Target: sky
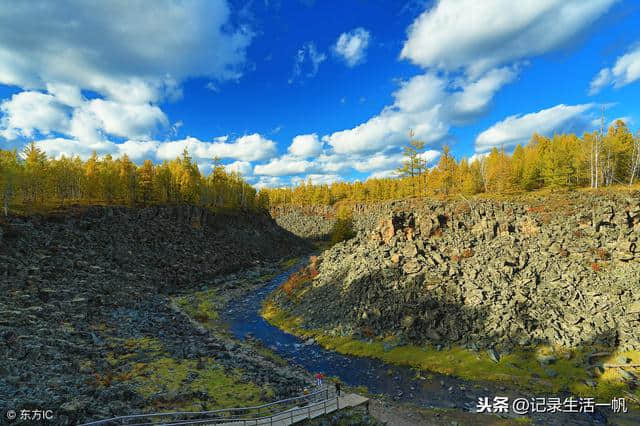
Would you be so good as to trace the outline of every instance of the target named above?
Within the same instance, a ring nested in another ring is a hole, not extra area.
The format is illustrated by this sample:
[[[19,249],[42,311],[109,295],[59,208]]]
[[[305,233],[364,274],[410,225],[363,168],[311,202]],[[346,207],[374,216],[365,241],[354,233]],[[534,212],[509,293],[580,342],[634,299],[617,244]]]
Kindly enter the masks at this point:
[[[407,144],[409,129],[427,145],[422,157],[433,166],[446,144],[457,159],[481,156],[496,146],[511,150],[519,143],[526,144],[534,132],[547,135],[598,130],[603,108],[607,124],[621,118],[634,133],[640,126],[640,2],[633,0],[406,0],[248,0],[176,0],[87,2],[82,0],[32,1],[7,0],[0,4],[0,148],[20,150],[32,140],[50,156],[127,155],[138,164],[148,158],[157,163],[177,157],[186,147],[205,175],[210,172],[214,157],[219,157],[228,170],[240,172],[255,187],[282,187],[310,180],[316,184],[392,176],[402,162],[402,147]]]

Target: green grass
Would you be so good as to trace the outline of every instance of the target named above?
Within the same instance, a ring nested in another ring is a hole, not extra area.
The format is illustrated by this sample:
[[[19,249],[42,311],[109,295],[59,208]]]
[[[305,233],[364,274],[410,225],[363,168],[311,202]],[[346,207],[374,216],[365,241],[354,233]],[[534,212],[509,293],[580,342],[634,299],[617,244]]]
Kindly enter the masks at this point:
[[[218,321],[219,317],[218,310],[222,303],[215,289],[210,289],[179,297],[175,299],[175,304],[189,316],[207,328],[214,329],[219,325]]]
[[[301,261],[301,257],[293,257],[295,258],[286,259],[280,262],[280,266],[284,269],[287,269],[291,268],[297,264]]]
[[[171,358],[159,340],[151,338],[127,339],[117,339],[110,343],[114,346],[122,349],[117,354],[112,352],[107,354],[107,359],[111,367],[111,373],[97,376],[98,386],[107,387],[114,382],[129,382],[138,394],[147,399],[149,409],[170,410],[206,410],[259,405],[273,399],[275,391],[269,386],[260,386],[242,379],[243,373],[240,369],[228,370],[211,358],[204,358],[197,360]]]
[[[491,360],[486,352],[477,352],[458,347],[439,351],[430,346],[404,345],[385,351],[383,340],[377,340],[370,342],[358,340],[348,336],[332,336],[321,330],[303,328],[303,318],[290,316],[271,301],[267,301],[263,306],[262,315],[267,321],[286,331],[304,338],[312,337],[325,348],[349,355],[377,358],[394,365],[403,365],[442,374],[450,375],[473,381],[492,381],[527,389],[540,393],[555,393],[566,390],[576,395],[588,397],[592,396],[604,401],[608,401],[615,397],[625,396],[625,392],[630,392],[640,399],[640,390],[630,391],[629,386],[622,381],[617,369],[608,369],[601,376],[594,378],[587,375],[587,357],[591,350],[585,350],[543,346],[530,350],[518,350],[508,354],[502,354],[500,361],[496,363]],[[640,351],[615,353],[601,360],[605,363],[615,363],[616,356],[623,355],[631,359],[633,363],[640,363]],[[541,366],[536,357],[536,353],[548,353],[553,351],[557,359],[551,366]],[[595,388],[586,384],[587,379],[595,382]],[[549,368],[558,374],[554,377],[549,377]]]

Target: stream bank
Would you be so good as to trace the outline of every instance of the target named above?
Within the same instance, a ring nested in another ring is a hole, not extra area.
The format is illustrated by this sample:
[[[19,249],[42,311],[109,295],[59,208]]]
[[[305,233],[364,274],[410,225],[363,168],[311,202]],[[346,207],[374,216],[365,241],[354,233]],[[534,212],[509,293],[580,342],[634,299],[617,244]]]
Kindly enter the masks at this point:
[[[453,410],[470,414],[475,412],[478,398],[500,396],[531,398],[537,396],[532,393],[489,382],[473,382],[446,375],[417,371],[408,367],[393,365],[371,358],[344,355],[324,348],[314,342],[301,339],[270,324],[260,315],[260,307],[270,294],[283,284],[289,276],[300,268],[300,265],[281,273],[261,287],[239,299],[231,300],[220,317],[227,325],[229,330],[237,340],[249,339],[261,342],[292,365],[303,368],[312,373],[321,372],[326,376],[336,377],[348,385],[355,387],[364,386],[370,394],[382,396],[397,404],[409,403],[421,408]],[[581,425],[606,424],[608,413],[598,409],[595,414],[583,414],[571,415],[566,413],[548,414],[536,413],[527,417],[535,424],[556,425]],[[475,414],[480,419],[487,419],[487,414]]]

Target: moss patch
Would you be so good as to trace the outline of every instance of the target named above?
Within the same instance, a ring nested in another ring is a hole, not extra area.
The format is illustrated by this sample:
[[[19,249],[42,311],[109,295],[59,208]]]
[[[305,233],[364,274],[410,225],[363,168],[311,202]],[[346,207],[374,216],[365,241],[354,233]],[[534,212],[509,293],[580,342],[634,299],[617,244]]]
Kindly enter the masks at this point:
[[[287,259],[280,262],[280,266],[284,269],[288,269],[291,268],[297,264],[301,261],[301,257],[296,257],[288,259]]]
[[[217,327],[219,318],[218,309],[220,309],[223,302],[217,294],[216,289],[210,289],[183,296],[175,299],[175,304],[189,316],[206,327],[212,329]]]
[[[317,343],[330,350],[350,355],[377,358],[391,364],[408,366],[474,381],[494,381],[545,394],[567,391],[580,396],[595,397],[599,400],[608,401],[615,397],[624,397],[629,393],[640,399],[640,389],[633,391],[621,379],[619,369],[608,369],[602,374],[595,377],[589,376],[587,368],[590,351],[575,349],[540,347],[533,350],[520,350],[502,355],[498,363],[493,362],[486,352],[477,352],[457,347],[439,351],[430,346],[405,345],[385,350],[385,342],[380,340],[368,342],[355,339],[349,336],[332,336],[321,330],[303,328],[303,318],[289,315],[269,299],[263,306],[262,315],[268,322],[292,334],[305,338],[313,337]],[[615,363],[615,359],[621,355],[631,359],[633,363],[640,363],[640,352],[622,352],[609,355],[600,361],[607,363]],[[544,366],[537,360],[536,353],[543,354],[553,352],[556,359],[551,365]]]
[[[114,382],[125,382],[131,384],[133,388],[145,401],[150,410],[172,410],[191,411],[210,410],[235,407],[260,405],[273,399],[275,393],[270,386],[259,386],[245,379],[241,370],[228,370],[211,358],[202,358],[198,360],[178,359],[170,357],[159,340],[146,338],[112,341],[111,346],[118,351],[107,353],[107,358],[112,370],[96,377],[97,384],[102,387],[108,387]]]
[[[223,367],[208,359],[198,361],[192,360],[177,360],[169,358],[161,358],[147,364],[136,364],[133,368],[136,373],[132,380],[136,383],[138,392],[146,398],[155,398],[156,406],[160,408],[175,408],[177,402],[181,409],[190,410],[233,407],[259,405],[261,402],[272,398],[274,394],[273,390],[269,388],[262,388],[252,383],[243,381],[241,370],[225,371]]]

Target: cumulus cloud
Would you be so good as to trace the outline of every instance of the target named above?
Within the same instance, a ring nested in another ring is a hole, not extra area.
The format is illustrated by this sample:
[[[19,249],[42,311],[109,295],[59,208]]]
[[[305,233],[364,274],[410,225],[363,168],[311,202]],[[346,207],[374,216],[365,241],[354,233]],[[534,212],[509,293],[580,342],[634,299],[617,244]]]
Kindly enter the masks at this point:
[[[490,70],[479,78],[475,80],[472,79],[462,84],[462,90],[452,95],[452,119],[457,122],[472,118],[486,111],[495,93],[504,85],[514,80],[517,75],[517,70],[511,67],[504,67]]]
[[[422,13],[409,28],[407,39],[399,56],[425,68],[433,67],[446,70],[466,69],[473,75],[503,64],[548,52],[567,44],[584,31],[599,17],[607,11],[617,0],[524,0],[517,2],[509,0],[496,0],[489,2],[479,2],[475,0],[440,0],[431,8]]]
[[[2,115],[0,122],[0,135],[9,140],[20,137],[33,138],[37,133],[48,135],[54,132],[63,133],[67,132],[70,126],[70,122],[67,110],[64,104],[58,101],[54,96],[34,91],[25,91],[13,95],[11,98],[0,103],[0,111]]]
[[[156,129],[168,126],[168,119],[159,107],[148,104],[125,104],[107,100],[99,99],[95,99],[85,103],[82,108],[85,108],[88,115],[93,117],[95,126],[106,133],[117,136],[135,139],[149,139]]]
[[[367,179],[376,179],[389,178],[398,177],[398,173],[397,173],[396,169],[390,169],[388,170],[384,170],[375,172],[369,175]]]
[[[164,113],[156,106],[148,104],[131,104],[102,99],[84,100],[77,89],[71,86],[48,85],[49,93],[43,93],[36,91],[24,91],[16,94],[1,103],[0,135],[10,140],[20,137],[33,138],[38,133],[46,136],[56,133],[80,140],[96,141],[105,139],[107,134],[119,137],[144,140],[150,139],[155,132],[168,126],[168,120]]]
[[[230,25],[230,8],[225,0],[177,2],[170,0],[154,1],[153,19],[148,19],[149,9],[146,3],[117,0],[106,2],[87,2],[80,0],[61,0],[54,3],[42,0],[28,2],[14,1],[0,9],[0,83],[30,89],[44,90],[49,85],[63,85],[92,91],[121,102],[137,103],[158,102],[161,98],[179,96],[179,84],[183,79],[193,76],[205,76],[218,80],[234,79],[240,77],[245,59],[245,50],[253,35],[246,29]]]
[[[311,181],[312,184],[319,185],[330,184],[341,180],[341,176],[334,174],[309,174],[303,177],[296,176],[291,179],[291,182],[295,185],[302,184],[300,183]]]
[[[423,139],[427,143],[436,141],[447,135],[448,127],[442,118],[442,98],[444,82],[434,75],[426,74],[414,78],[403,84],[399,90],[394,93],[395,101],[393,105],[385,107],[380,114],[353,128],[332,133],[322,138],[338,153],[370,153],[379,151],[406,143],[408,130],[413,129],[417,138]]]
[[[145,158],[170,159],[180,154],[185,147],[193,151],[197,162],[210,161],[214,155],[243,162],[267,159],[275,153],[275,143],[257,134],[243,136],[232,142],[222,139],[206,142],[193,138],[160,142],[154,139],[170,126],[169,135],[175,137],[181,121],[171,126],[165,113],[157,106],[160,102],[174,100],[182,96],[181,83],[189,77],[208,77],[212,86],[221,81],[238,79],[243,73],[246,50],[252,38],[250,29],[234,24],[227,0],[193,0],[182,2],[159,0],[154,3],[153,20],[145,3],[122,0],[100,3],[75,0],[61,0],[53,4],[43,0],[29,2],[12,1],[0,10],[0,84],[21,87],[23,91],[0,103],[0,136],[10,140],[42,137],[37,143],[51,156],[76,155],[86,159],[94,150],[100,154],[127,155],[136,161]],[[238,163],[234,166],[247,170],[246,165]]]
[[[399,56],[425,68],[424,73],[404,81],[393,95],[394,101],[375,116],[351,128],[338,131],[322,137],[337,154],[357,154],[383,152],[406,143],[408,129],[414,129],[416,137],[429,144],[440,141],[447,137],[451,126],[465,124],[487,111],[495,94],[505,85],[517,78],[521,60],[562,47],[573,40],[584,31],[617,0],[525,0],[516,4],[509,0],[496,0],[489,3],[472,0],[441,0],[421,14],[408,29],[408,36]]]
[[[156,157],[161,160],[171,160],[182,154],[185,147],[195,159],[209,159],[216,157],[234,159],[245,161],[260,161],[265,160],[275,155],[276,150],[276,146],[275,142],[266,138],[259,134],[256,133],[240,137],[231,142],[227,142],[228,138],[224,137],[219,138],[211,142],[205,142],[193,137],[189,137],[181,140],[160,143],[156,152]]]
[[[494,147],[512,148],[518,144],[524,144],[529,141],[534,132],[549,135],[558,132],[578,132],[588,129],[589,121],[584,114],[595,105],[585,104],[569,106],[562,104],[553,107],[532,113],[515,115],[510,116],[492,126],[478,135],[475,142],[475,152],[480,153],[488,151]]]
[[[358,172],[369,172],[367,171],[395,168],[399,167],[402,163],[403,157],[401,153],[386,155],[382,153],[380,153],[367,157],[353,165]]]
[[[282,157],[274,159],[266,164],[260,165],[256,165],[254,168],[254,175],[281,176],[287,176],[298,175],[306,173],[313,168],[313,163],[309,161],[289,156],[282,156]]]
[[[119,155],[126,154],[132,161],[140,162],[144,160],[153,158],[155,156],[155,152],[158,148],[160,142],[143,140],[128,140],[124,142],[117,144],[118,153]]]
[[[342,58],[350,68],[365,61],[366,54],[366,50],[369,44],[370,38],[370,32],[363,28],[359,27],[349,32],[345,32],[340,35],[333,48],[334,52]]]
[[[313,42],[308,42],[296,52],[292,74],[288,81],[290,85],[303,75],[304,69],[307,69],[305,77],[310,78],[314,77],[318,72],[320,64],[327,59],[326,55],[318,50]],[[309,65],[305,67],[305,63],[309,63]]]
[[[613,67],[601,69],[597,75],[593,79],[590,84],[589,94],[592,95],[599,93],[604,87],[611,85],[615,88],[619,88],[634,82],[640,79],[640,44],[636,44],[634,48],[630,49],[625,55],[619,57]]]
[[[322,143],[319,139],[317,133],[300,135],[294,137],[291,145],[289,146],[288,151],[292,155],[297,157],[306,158],[316,156],[322,153]]]
[[[427,150],[423,152],[418,154],[418,157],[425,161],[428,165],[433,164],[437,158],[441,155],[441,152],[436,150]]]
[[[275,188],[282,187],[286,186],[285,182],[279,177],[269,176],[260,176],[257,181],[253,186],[258,189],[265,188]]]
[[[233,172],[238,173],[243,176],[247,176],[251,175],[252,171],[252,167],[250,162],[245,161],[236,161],[231,163],[224,166],[227,172]]]
[[[119,145],[109,141],[97,141],[91,142],[62,138],[52,138],[48,139],[42,139],[35,142],[37,146],[43,150],[49,156],[53,158],[58,158],[62,156],[69,157],[73,157],[77,156],[84,160],[88,159],[94,150],[101,155],[111,154],[116,156],[119,152]]]
[[[217,138],[209,142],[190,137],[184,139],[168,141],[144,140],[127,140],[121,143],[117,143],[107,140],[81,140],[65,138],[48,138],[36,142],[48,155],[53,157],[77,155],[84,159],[88,158],[94,150],[100,155],[111,154],[117,156],[125,154],[133,160],[139,162],[145,159],[150,159],[159,161],[172,160],[182,155],[184,148],[188,150],[193,160],[204,167],[209,167],[214,157],[237,160],[224,166],[227,170],[240,172],[244,176],[250,175],[252,170],[250,161],[263,161],[273,157],[275,153],[275,142],[265,138],[257,133],[240,137],[232,141],[225,136]]]

